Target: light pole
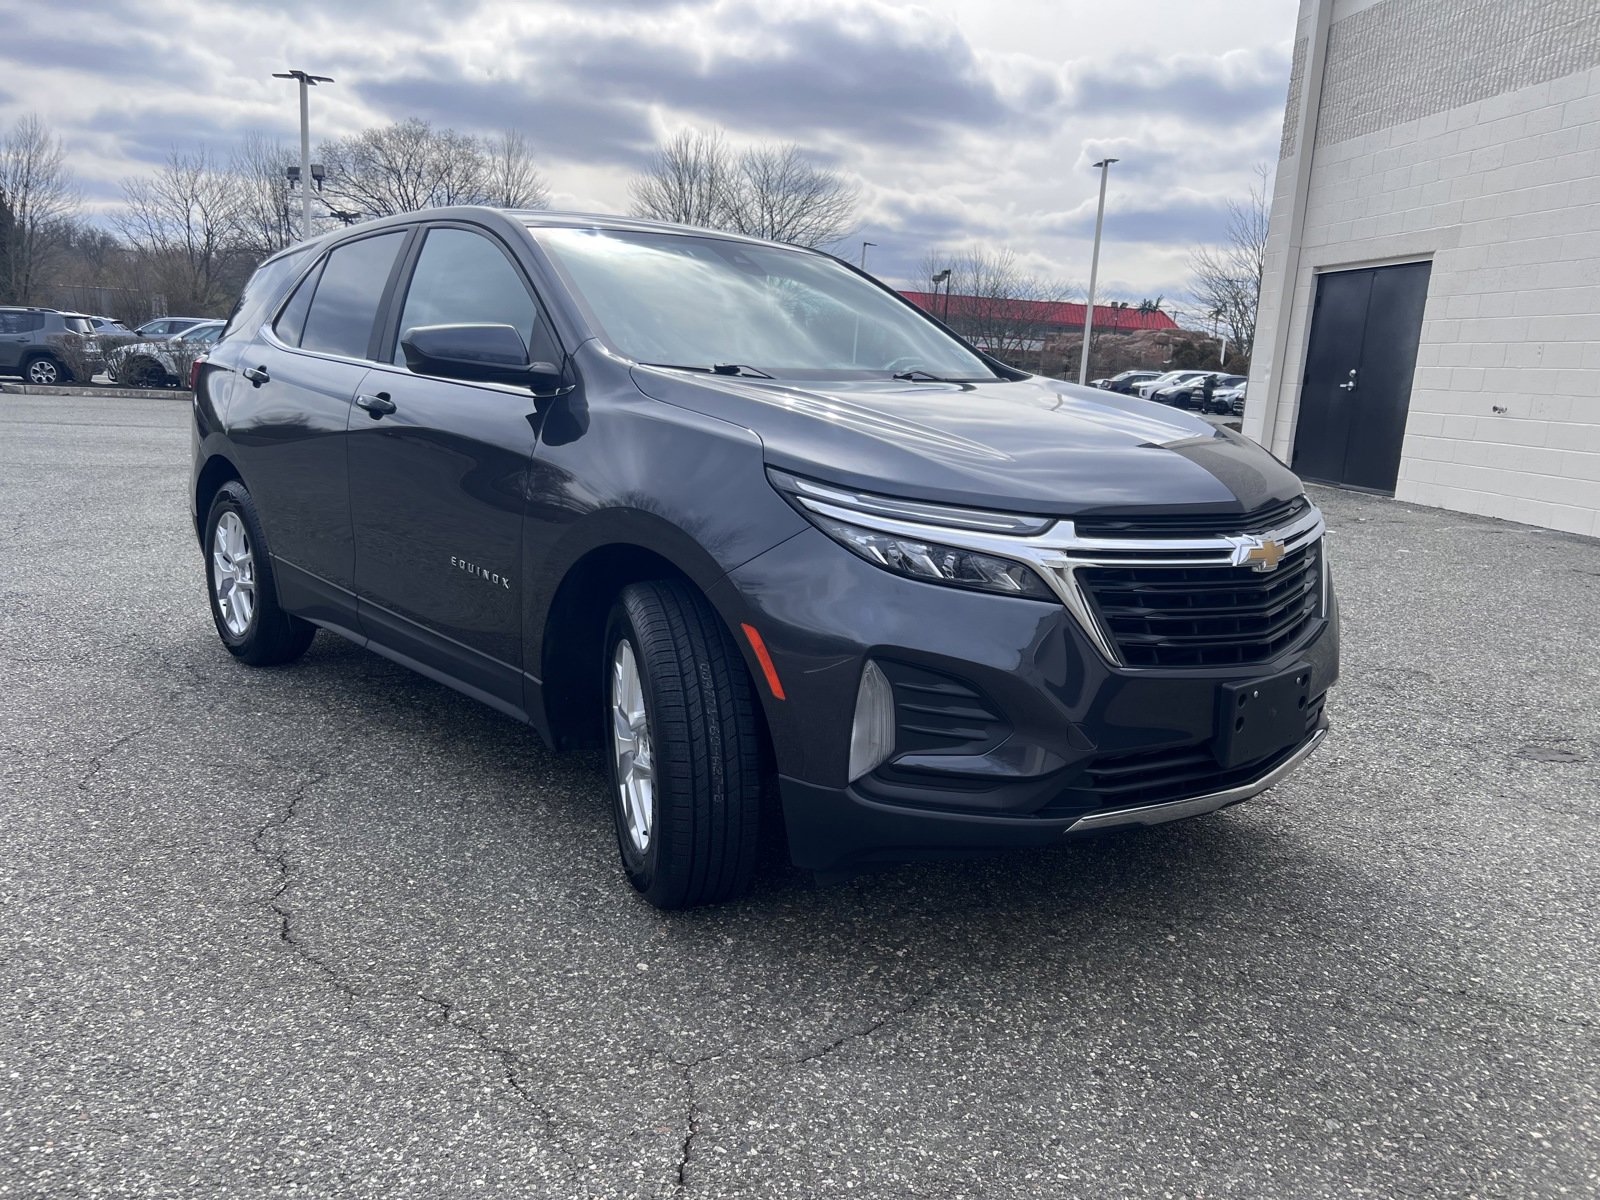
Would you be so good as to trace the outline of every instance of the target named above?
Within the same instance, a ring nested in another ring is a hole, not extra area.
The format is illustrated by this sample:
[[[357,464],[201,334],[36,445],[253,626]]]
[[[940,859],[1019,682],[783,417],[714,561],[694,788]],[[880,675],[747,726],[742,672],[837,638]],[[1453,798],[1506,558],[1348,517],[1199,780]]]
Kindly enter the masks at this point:
[[[949,281],[951,277],[951,269],[946,268],[930,278],[934,288],[934,295],[937,296],[940,283],[945,284],[945,297],[943,307],[942,318],[948,325],[949,307]]]
[[[867,248],[874,247],[878,244],[868,241],[861,242],[861,251],[859,265],[860,269],[865,271],[867,258]]]
[[[1220,322],[1223,310],[1219,307],[1212,312],[1214,325],[1213,334],[1219,341],[1219,368],[1225,364],[1226,359],[1227,337],[1220,334]]]
[[[1112,158],[1106,158],[1092,165],[1101,170],[1100,188],[1091,265],[1091,270],[1085,318],[1082,352],[1080,357],[1079,386],[1087,384],[1098,265],[1109,166],[1119,160]]]
[[[309,238],[312,230],[312,203],[310,183],[312,178],[310,154],[308,88],[321,83],[333,83],[333,78],[308,74],[304,70],[295,69],[285,72],[272,74],[274,78],[296,79],[299,84],[300,128],[300,163],[299,178],[302,191],[302,221],[301,236],[302,240]]]

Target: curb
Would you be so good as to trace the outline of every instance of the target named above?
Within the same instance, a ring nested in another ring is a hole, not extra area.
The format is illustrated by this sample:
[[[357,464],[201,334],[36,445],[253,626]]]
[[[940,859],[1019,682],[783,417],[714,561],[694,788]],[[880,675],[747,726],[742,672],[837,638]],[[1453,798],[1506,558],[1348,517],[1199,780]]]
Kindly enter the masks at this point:
[[[157,389],[123,388],[108,386],[65,385],[45,386],[5,382],[0,384],[0,394],[115,398],[120,399],[146,399],[192,401],[193,393],[187,389],[173,388]]]

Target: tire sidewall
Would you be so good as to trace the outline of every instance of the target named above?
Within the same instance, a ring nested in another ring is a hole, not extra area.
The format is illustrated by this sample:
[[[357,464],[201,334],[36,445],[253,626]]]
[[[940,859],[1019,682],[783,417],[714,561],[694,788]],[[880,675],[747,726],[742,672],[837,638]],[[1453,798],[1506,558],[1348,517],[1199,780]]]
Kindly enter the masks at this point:
[[[207,516],[204,553],[208,596],[212,616],[219,636],[230,649],[238,651],[248,647],[260,628],[263,616],[263,584],[262,580],[263,550],[258,528],[234,485],[224,485],[214,499]],[[224,514],[229,512],[238,516],[247,535],[255,568],[256,602],[250,623],[242,635],[234,635],[228,628],[218,602],[216,587],[214,557],[217,525]]]
[[[661,805],[661,755],[664,748],[652,723],[652,754],[657,765],[652,793],[651,835],[643,853],[636,848],[628,832],[615,749],[611,735],[614,680],[614,658],[618,645],[625,640],[630,644],[640,676],[648,721],[657,710],[653,675],[642,641],[623,605],[619,603],[613,609],[608,621],[601,665],[603,685],[604,752],[612,817],[621,859],[630,882],[641,892],[648,892],[656,876],[663,831]]]

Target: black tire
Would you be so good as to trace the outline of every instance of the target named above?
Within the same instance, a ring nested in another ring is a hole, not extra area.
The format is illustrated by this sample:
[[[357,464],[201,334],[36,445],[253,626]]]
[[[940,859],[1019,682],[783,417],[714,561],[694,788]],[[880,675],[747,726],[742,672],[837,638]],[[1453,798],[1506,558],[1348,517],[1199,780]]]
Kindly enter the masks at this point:
[[[46,355],[38,355],[26,360],[22,365],[22,376],[28,383],[40,386],[54,386],[65,383],[71,378],[70,372],[60,363],[53,358]]]
[[[229,481],[218,490],[205,520],[205,560],[208,596],[214,623],[224,645],[237,659],[254,666],[274,666],[294,661],[304,654],[315,634],[315,626],[284,611],[278,601],[270,555],[253,498],[241,482]],[[247,548],[252,559],[254,586],[254,606],[242,630],[231,629],[220,598],[217,583],[219,567],[217,549],[218,527],[229,512],[237,517],[248,539]]]
[[[140,357],[125,363],[119,372],[119,377],[126,386],[146,388],[163,388],[171,385],[173,379],[160,364],[152,359]]]
[[[659,909],[678,909],[726,901],[747,889],[757,857],[761,802],[760,738],[751,679],[734,641],[707,599],[679,580],[634,584],[624,589],[610,613],[604,645],[602,698],[611,804],[623,866],[632,885]],[[613,740],[615,671],[620,644],[628,642],[640,677],[652,759],[653,813],[642,851],[629,831],[617,748]]]

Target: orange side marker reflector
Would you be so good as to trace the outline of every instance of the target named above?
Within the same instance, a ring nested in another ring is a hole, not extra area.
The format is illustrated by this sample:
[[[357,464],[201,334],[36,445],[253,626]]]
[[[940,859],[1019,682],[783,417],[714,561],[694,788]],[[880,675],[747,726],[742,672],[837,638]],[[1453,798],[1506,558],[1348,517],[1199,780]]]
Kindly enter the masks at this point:
[[[786,699],[784,691],[765,643],[757,629],[747,623],[740,625],[760,665],[770,690],[775,699],[782,701]]]

